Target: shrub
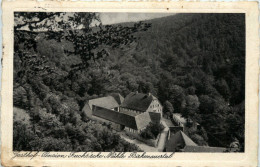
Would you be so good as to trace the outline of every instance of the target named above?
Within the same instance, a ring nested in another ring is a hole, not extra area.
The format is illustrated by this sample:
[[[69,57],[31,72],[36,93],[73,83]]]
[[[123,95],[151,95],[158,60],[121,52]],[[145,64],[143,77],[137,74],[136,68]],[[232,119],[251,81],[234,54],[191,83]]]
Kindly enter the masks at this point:
[[[146,139],[154,139],[162,132],[164,128],[162,124],[158,123],[150,123],[146,128],[145,130],[141,132],[141,137],[142,137]]]

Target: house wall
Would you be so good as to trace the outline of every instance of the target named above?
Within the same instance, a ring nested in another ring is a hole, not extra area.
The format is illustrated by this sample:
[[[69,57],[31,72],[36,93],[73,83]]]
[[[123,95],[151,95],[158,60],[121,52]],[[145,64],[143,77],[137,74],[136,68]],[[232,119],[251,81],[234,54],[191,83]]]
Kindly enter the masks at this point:
[[[174,134],[181,130],[183,133],[184,131],[184,127],[180,126],[175,126],[173,127],[169,127],[171,134]]]
[[[124,130],[125,126],[119,124],[113,123],[112,124],[112,128],[116,130],[116,131],[120,131]]]
[[[156,99],[154,100],[153,100],[149,107],[148,106],[147,112],[152,112],[161,113],[161,117],[162,115],[162,106],[158,100]]]
[[[96,120],[100,122],[113,123],[105,119],[92,115],[92,119]]]
[[[111,124],[111,126],[114,130],[119,131],[120,131],[124,130],[124,126],[121,125],[107,120],[96,116],[92,115],[92,118],[90,119],[95,120],[102,123],[104,122],[108,124]]]
[[[92,111],[88,103],[86,103],[82,110],[86,115],[87,117],[92,118]]]
[[[134,133],[136,134],[140,132],[140,130],[130,129],[132,128],[126,127],[125,126],[125,130],[129,132]]]
[[[146,111],[147,112],[152,112],[161,113],[161,116],[163,116],[162,113],[163,108],[158,99],[154,99],[151,103]],[[131,113],[141,114],[144,112],[135,110],[130,109],[121,107],[120,108],[119,112],[129,113],[130,111],[130,113],[133,112]]]

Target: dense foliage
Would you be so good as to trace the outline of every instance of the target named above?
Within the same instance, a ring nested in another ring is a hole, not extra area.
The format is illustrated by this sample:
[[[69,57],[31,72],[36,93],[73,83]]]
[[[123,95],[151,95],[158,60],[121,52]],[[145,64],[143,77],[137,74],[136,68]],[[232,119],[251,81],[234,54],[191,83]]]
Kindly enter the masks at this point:
[[[163,113],[164,117],[168,118],[172,118],[171,117],[174,111],[174,109],[172,105],[169,101],[166,100],[164,103],[163,108]]]
[[[163,131],[164,127],[162,124],[158,123],[150,123],[141,133],[140,135],[145,139],[156,139],[159,134]]]
[[[25,132],[38,136],[39,140],[28,146],[14,145],[14,149],[27,149],[42,145],[34,143],[49,143],[40,140],[52,140],[59,149],[66,145],[73,150],[91,150],[90,142],[96,141],[99,150],[109,150],[101,139],[103,134],[112,135],[110,130],[100,130],[90,123],[81,111],[87,99],[93,98],[116,92],[120,93],[124,96],[133,91],[150,92],[157,96],[162,103],[169,107],[166,113],[173,112],[181,113],[186,117],[198,122],[204,127],[203,132],[195,132],[191,130],[190,134],[198,137],[203,145],[206,140],[209,145],[227,147],[233,140],[238,139],[243,148],[244,139],[245,91],[245,19],[244,14],[177,14],[172,16],[147,21],[139,24],[135,23],[127,23],[119,25],[94,27],[91,31],[75,30],[67,33],[63,32],[64,38],[58,38],[62,32],[41,32],[15,31],[14,80],[14,106],[27,110],[30,116],[31,125],[35,125],[35,132]],[[14,123],[14,128],[23,128],[17,126],[28,126]],[[14,141],[19,140],[20,134],[15,134]],[[83,43],[91,48],[81,48]],[[120,140],[119,145],[127,145]],[[45,121],[52,120],[50,125]],[[62,133],[62,137],[55,135]],[[118,138],[114,134],[112,138]],[[44,134],[44,139],[40,136]],[[37,134],[36,131],[42,132]]]
[[[77,72],[87,71],[90,66],[95,67],[99,64],[94,61],[100,60],[108,54],[105,49],[100,50],[96,49],[99,46],[110,46],[114,48],[123,44],[127,45],[135,39],[131,34],[135,32],[144,30],[150,25],[141,23],[135,24],[131,27],[113,26],[108,26],[102,27],[100,23],[98,28],[89,25],[95,20],[99,21],[98,14],[94,13],[47,13],[21,12],[15,14],[16,24],[14,28],[15,32],[14,55],[14,105],[22,109],[14,110],[14,136],[13,141],[14,150],[66,151],[141,151],[138,147],[123,140],[118,134],[114,133],[110,126],[104,125],[88,120],[81,110],[88,96],[84,97],[86,91],[81,89],[83,86],[88,87],[88,78],[82,78],[82,85],[78,85],[79,82]],[[16,116],[19,112],[27,115],[27,119],[18,121]],[[31,31],[21,31],[20,28],[26,28]],[[76,30],[79,26],[83,26],[82,30]],[[43,34],[38,32],[43,30]]]

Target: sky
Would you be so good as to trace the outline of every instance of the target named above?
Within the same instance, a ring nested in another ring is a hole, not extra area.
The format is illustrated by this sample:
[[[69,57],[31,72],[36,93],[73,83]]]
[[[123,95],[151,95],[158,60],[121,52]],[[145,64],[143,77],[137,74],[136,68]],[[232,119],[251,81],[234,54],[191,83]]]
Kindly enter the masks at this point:
[[[131,22],[135,22],[153,19],[156,18],[165,17],[170,15],[174,15],[174,13],[126,13],[120,12],[122,13],[99,13],[100,19],[103,25],[115,24],[118,23]],[[66,20],[68,20],[68,16],[73,16],[73,13],[69,13],[71,12],[65,14],[63,19]],[[14,21],[15,26],[18,22],[19,24],[23,23],[21,19],[19,19],[15,18],[15,23]],[[29,30],[28,25],[23,27],[22,26],[21,30]],[[89,26],[94,26],[100,24],[96,21],[95,23],[95,21]],[[37,31],[44,31],[45,29],[44,27],[41,29],[34,30]],[[56,19],[57,21],[62,19],[56,18]],[[80,26],[76,28],[82,28],[82,26]],[[51,22],[50,24],[52,24]]]
[[[100,18],[103,25],[112,24],[120,23],[125,22],[135,22],[139,21],[148,20],[156,18],[164,17],[166,16],[173,15],[173,13],[100,13]]]

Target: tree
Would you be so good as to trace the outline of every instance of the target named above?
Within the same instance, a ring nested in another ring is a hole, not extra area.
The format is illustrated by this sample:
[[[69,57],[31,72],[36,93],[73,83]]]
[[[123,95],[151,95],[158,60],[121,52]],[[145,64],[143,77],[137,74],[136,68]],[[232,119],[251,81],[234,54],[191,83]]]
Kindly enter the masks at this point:
[[[196,89],[196,87],[192,86],[191,86],[187,88],[187,93],[190,95],[195,95]]]
[[[26,40],[26,46],[29,50],[31,48],[36,49],[36,40],[35,42],[36,33],[31,33],[31,35],[17,31],[26,27],[31,31],[48,30],[46,33],[47,38],[51,38],[56,40],[60,42],[62,40],[67,40],[72,42],[74,46],[74,52],[68,51],[66,52],[68,53],[80,56],[81,62],[77,64],[72,65],[74,70],[71,70],[69,77],[72,77],[76,71],[80,70],[85,69],[89,66],[89,61],[99,59],[109,55],[109,53],[104,48],[98,50],[100,45],[106,45],[111,46],[115,48],[123,44],[125,45],[131,43],[136,39],[132,34],[139,31],[143,31],[147,29],[147,25],[141,22],[136,24],[132,27],[124,27],[120,25],[111,26],[111,25],[102,26],[98,13],[80,13],[82,12],[75,13],[53,12],[15,12],[15,23],[16,23],[14,27],[16,35],[15,38],[15,53],[19,55],[27,65],[29,60],[34,57],[36,58],[34,61],[33,65],[37,64],[41,64],[43,66],[27,66],[30,68],[35,67],[29,71],[33,72],[37,69],[48,73],[53,72],[53,69],[43,65],[44,61],[38,56],[34,56],[31,54],[27,54],[27,57],[21,54],[20,43]],[[97,21],[97,31],[93,32],[91,24]],[[84,33],[79,33],[75,30],[82,25],[83,27]],[[95,48],[97,51],[94,52]],[[64,18],[68,17],[68,19]],[[22,58],[26,57],[26,59]],[[63,31],[56,31],[61,30]]]
[[[26,106],[28,106],[28,102],[27,93],[25,89],[21,86],[17,87],[14,88],[13,97],[13,101],[15,102],[13,102],[15,106],[19,106],[21,108],[26,109]]]
[[[173,106],[172,105],[169,101],[165,101],[163,107],[163,114],[164,114],[168,117],[169,117],[173,114],[174,110]]]
[[[169,90],[169,103],[170,101],[172,105],[173,104],[174,107],[176,112],[179,113],[184,109],[185,103],[185,95],[184,91],[182,87],[177,85],[170,85]]]
[[[214,112],[214,100],[210,97],[207,95],[201,95],[199,98],[200,104],[199,108],[201,113],[204,114],[209,114]]]
[[[216,87],[219,92],[224,98],[225,100],[229,101],[231,93],[230,95],[230,89],[226,81],[224,80],[226,79],[221,78],[223,79],[217,80],[216,85]]]
[[[151,123],[141,132],[141,136],[146,139],[154,139],[162,132],[164,128],[162,124],[158,123]]]
[[[154,90],[153,84],[151,82],[139,81],[138,92],[145,93],[145,94],[153,92]]]
[[[200,103],[198,97],[195,95],[188,95],[188,97],[187,95],[185,99],[186,101],[186,106],[188,106],[192,107],[196,109],[199,107]]]
[[[154,139],[155,137],[150,130],[145,130],[141,132],[140,136],[144,138],[145,139]]]
[[[99,132],[102,127],[95,124],[98,128],[94,128],[91,124],[87,124],[89,120],[84,118],[84,114],[80,112],[86,101],[92,98],[101,97],[112,92],[117,92],[124,96],[138,89],[139,81],[145,82],[140,92],[151,92],[163,102],[167,100],[174,106],[174,112],[178,112],[193,118],[202,118],[200,124],[205,130],[208,135],[210,145],[218,146],[229,145],[232,138],[236,137],[243,147],[244,137],[244,108],[238,105],[244,101],[244,82],[245,44],[244,17],[239,14],[180,14],[165,18],[148,21],[144,23],[132,23],[103,26],[98,19],[98,13],[53,13],[17,12],[15,16],[16,22],[14,34],[14,105],[27,110],[30,116],[30,121],[36,126],[32,128],[33,135],[37,135],[35,145],[39,142],[42,137],[48,137],[58,139],[60,133],[64,138],[68,138],[68,145],[74,151],[82,151],[103,150],[103,140]],[[38,124],[41,109],[50,114],[54,115],[61,124],[52,129],[45,128],[45,124]],[[120,151],[129,146],[121,141],[114,147]],[[152,31],[145,32],[147,22],[151,22],[153,26]],[[193,102],[195,94],[199,99],[199,106],[197,110],[198,101]],[[71,124],[71,131],[64,127],[67,123]],[[196,133],[205,139],[205,135],[197,131]],[[20,133],[14,130],[17,135],[15,139],[19,139]],[[23,132],[22,128],[15,126]],[[41,133],[35,133],[38,129]],[[13,148],[19,148],[18,144]],[[149,87],[145,84],[150,82]],[[91,135],[96,133],[100,135]],[[54,144],[59,142],[53,141]]]
[[[82,25],[84,29],[89,29],[90,24],[94,21],[100,21],[98,14],[99,13],[86,13],[80,12],[76,13],[54,12],[15,12],[14,15],[15,20],[15,24],[14,29],[15,31],[20,29],[25,28],[29,29],[30,31],[45,30],[55,30],[55,31],[67,29],[68,30],[74,29]],[[68,17],[68,19],[64,18]]]
[[[184,117],[192,119],[194,121],[198,121],[199,118],[198,111],[200,103],[198,97],[195,95],[189,95],[185,97],[186,104],[185,108],[182,113],[182,114]]]
[[[30,142],[35,139],[36,135],[34,133],[32,129],[32,124],[30,120],[30,117],[26,111],[21,109],[14,108],[14,118],[13,127],[14,125],[13,134],[13,147],[18,151],[26,151],[31,149]]]

